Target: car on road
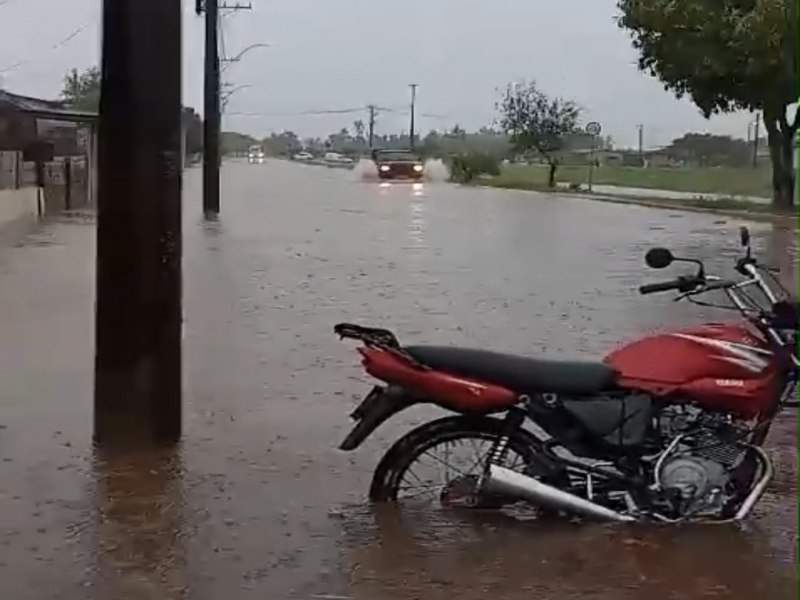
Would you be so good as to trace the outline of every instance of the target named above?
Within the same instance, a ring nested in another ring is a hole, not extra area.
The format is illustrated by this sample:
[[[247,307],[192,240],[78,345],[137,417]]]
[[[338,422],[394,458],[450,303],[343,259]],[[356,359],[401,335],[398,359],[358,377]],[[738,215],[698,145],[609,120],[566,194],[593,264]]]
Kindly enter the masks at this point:
[[[311,153],[303,151],[293,155],[292,159],[298,161],[308,161],[313,160],[313,156]]]
[[[355,161],[351,158],[340,153],[334,152],[327,152],[324,156],[324,162],[331,166],[345,166],[349,167],[353,165]]]
[[[424,175],[424,166],[420,156],[410,150],[373,150],[371,159],[375,162],[378,172],[379,179],[404,179],[421,180]]]
[[[257,145],[253,145],[248,150],[248,164],[263,164],[265,159],[265,154],[261,146]]]

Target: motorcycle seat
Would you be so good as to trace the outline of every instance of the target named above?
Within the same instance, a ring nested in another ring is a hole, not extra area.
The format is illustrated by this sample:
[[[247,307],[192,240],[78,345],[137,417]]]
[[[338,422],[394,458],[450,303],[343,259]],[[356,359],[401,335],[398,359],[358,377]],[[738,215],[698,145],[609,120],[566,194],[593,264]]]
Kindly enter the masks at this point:
[[[579,395],[586,395],[613,388],[616,380],[616,372],[603,362],[546,360],[474,349],[442,346],[426,346],[416,345],[403,348],[416,361],[431,368],[503,386],[520,393],[555,393]]]

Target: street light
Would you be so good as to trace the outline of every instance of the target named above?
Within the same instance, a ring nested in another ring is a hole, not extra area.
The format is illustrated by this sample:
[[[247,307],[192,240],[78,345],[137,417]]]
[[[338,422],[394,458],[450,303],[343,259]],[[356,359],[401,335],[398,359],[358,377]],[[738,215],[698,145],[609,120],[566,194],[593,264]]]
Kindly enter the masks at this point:
[[[236,55],[234,57],[225,59],[221,59],[221,62],[228,64],[239,62],[245,54],[254,49],[259,48],[265,47],[270,47],[270,44],[266,43],[257,43],[246,47]]]
[[[255,86],[252,84],[240,84],[242,85],[235,86],[225,91],[221,95],[221,99],[223,110],[227,105],[232,95],[241,90],[251,88]]]

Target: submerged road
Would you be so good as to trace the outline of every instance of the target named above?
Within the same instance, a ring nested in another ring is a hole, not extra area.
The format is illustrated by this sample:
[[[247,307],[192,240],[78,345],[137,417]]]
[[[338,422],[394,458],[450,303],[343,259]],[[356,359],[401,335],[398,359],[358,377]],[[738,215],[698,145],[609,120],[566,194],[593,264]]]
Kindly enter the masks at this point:
[[[645,249],[657,244],[709,260],[709,268],[729,270],[736,252],[738,219],[494,190],[464,189],[443,184],[381,186],[356,180],[354,173],[270,161],[263,165],[227,164],[224,169],[222,217],[211,225],[200,220],[200,171],[187,171],[185,189],[186,418],[184,444],[174,452],[121,458],[94,456],[91,446],[94,227],[90,220],[52,220],[17,247],[0,250],[0,599],[108,600],[349,598],[362,600],[461,599],[623,600],[664,599],[786,600],[796,597],[796,419],[785,416],[773,429],[770,448],[778,474],[755,517],[743,527],[660,528],[522,524],[495,517],[377,511],[364,501],[371,472],[387,444],[432,413],[421,408],[387,425],[356,454],[346,455],[335,449],[349,428],[348,412],[368,389],[353,348],[336,340],[330,328],[345,320],[393,328],[406,341],[462,344],[551,356],[599,356],[616,342],[652,328],[704,320],[718,313],[672,302],[669,295],[638,297],[636,286],[660,278],[643,265]],[[751,224],[759,252],[788,268],[796,263],[796,233],[771,225]]]

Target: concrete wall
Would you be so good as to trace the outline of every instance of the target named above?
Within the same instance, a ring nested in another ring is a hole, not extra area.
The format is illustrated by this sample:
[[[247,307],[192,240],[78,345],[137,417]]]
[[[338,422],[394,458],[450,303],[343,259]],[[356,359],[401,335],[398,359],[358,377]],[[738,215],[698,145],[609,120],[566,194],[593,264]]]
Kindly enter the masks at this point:
[[[37,188],[32,187],[15,190],[0,190],[0,243],[14,243],[24,236],[37,221],[40,211],[37,194]]]

